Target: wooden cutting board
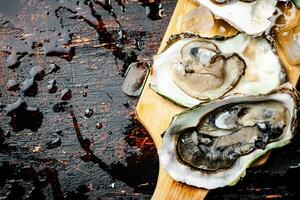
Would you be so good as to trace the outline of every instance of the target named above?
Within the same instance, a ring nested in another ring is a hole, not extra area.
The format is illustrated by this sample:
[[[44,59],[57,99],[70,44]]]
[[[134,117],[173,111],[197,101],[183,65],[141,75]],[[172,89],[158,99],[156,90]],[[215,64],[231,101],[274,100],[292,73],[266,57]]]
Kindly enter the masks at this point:
[[[167,128],[171,122],[172,116],[184,110],[184,108],[178,106],[156,94],[156,93],[149,88],[149,83],[152,77],[153,72],[151,72],[137,106],[136,111],[137,117],[149,132],[157,148],[159,148],[162,143],[161,135]],[[207,190],[194,187],[174,181],[162,167],[160,167],[159,172],[158,180],[155,191],[151,200],[170,200],[174,199],[179,200],[198,200],[203,199],[207,194]],[[161,52],[165,45],[171,34],[179,33],[178,27],[180,24],[180,20],[182,16],[191,10],[199,6],[188,0],[178,0],[176,7],[165,34],[158,52]],[[295,86],[297,82],[300,74],[300,66],[293,66],[288,63],[280,49],[278,53],[285,67],[290,82]],[[219,23],[223,23],[222,26],[226,26],[226,32],[222,35],[228,35],[236,33],[235,29],[231,28],[222,21],[218,20],[212,30],[205,34],[214,35],[219,32]],[[268,159],[266,157],[258,162],[263,164]],[[296,14],[300,17],[300,11]]]

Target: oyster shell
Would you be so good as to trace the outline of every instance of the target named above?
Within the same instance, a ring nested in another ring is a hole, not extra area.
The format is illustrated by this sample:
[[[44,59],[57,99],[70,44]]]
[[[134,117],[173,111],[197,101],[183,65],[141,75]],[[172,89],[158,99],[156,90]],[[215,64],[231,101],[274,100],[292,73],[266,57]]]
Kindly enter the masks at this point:
[[[193,0],[194,2],[204,6],[211,10],[211,11],[215,16],[225,20],[236,28],[240,31],[244,32],[249,35],[260,35],[272,25],[271,21],[268,19],[272,16],[276,9],[277,0],[247,0],[241,1],[237,0],[231,1],[233,0]]]
[[[153,76],[149,86],[156,92],[180,105],[187,107],[191,107],[204,102],[219,98],[226,94],[227,95],[235,93],[252,94],[259,94],[266,93],[282,84],[284,81],[285,74],[278,58],[273,52],[271,47],[267,40],[262,37],[253,38],[244,34],[239,34],[231,38],[217,38],[213,39],[205,38],[189,33],[184,33],[172,37],[169,42],[165,50],[160,54],[154,56]]]
[[[257,159],[272,149],[281,147],[288,144],[294,136],[296,127],[299,123],[297,116],[299,113],[299,94],[288,82],[268,94],[259,96],[247,96],[238,94],[216,101],[203,105],[194,107],[175,116],[163,137],[163,143],[158,151],[160,162],[163,167],[175,180],[191,185],[208,189],[212,189],[229,185],[234,185],[239,179],[245,175],[246,169]]]

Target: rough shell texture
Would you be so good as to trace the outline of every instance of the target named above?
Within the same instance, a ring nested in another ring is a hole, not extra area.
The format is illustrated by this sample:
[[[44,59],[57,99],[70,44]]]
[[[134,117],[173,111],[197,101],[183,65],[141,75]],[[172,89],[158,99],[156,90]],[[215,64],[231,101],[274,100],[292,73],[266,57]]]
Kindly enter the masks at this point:
[[[266,95],[250,96],[241,95],[239,94],[224,98],[204,105],[196,106],[175,116],[174,117],[169,127],[166,131],[163,138],[163,143],[158,152],[160,161],[161,164],[164,168],[175,180],[198,187],[212,189],[236,184],[240,178],[246,174],[246,169],[257,159],[272,149],[281,147],[290,143],[299,122],[297,116],[299,113],[299,94],[288,82],[280,87]],[[275,100],[283,103],[288,112],[287,121],[286,125],[282,134],[283,137],[279,140],[270,143],[263,149],[258,149],[244,156],[238,158],[234,164],[229,168],[225,170],[214,172],[216,173],[206,173],[192,168],[184,164],[178,160],[176,149],[176,139],[178,136],[178,132],[193,127],[197,126],[202,116],[222,106],[230,103],[249,102],[258,102],[265,101],[268,100]]]
[[[162,53],[154,56],[153,75],[150,83],[150,87],[159,94],[171,100],[177,104],[186,107],[191,107],[203,102],[207,102],[209,100],[201,100],[190,96],[178,87],[173,80],[172,73],[172,69],[177,66],[173,61],[181,57],[180,53],[183,46],[194,40],[203,39],[216,44],[221,54],[229,56],[233,54],[238,54],[244,61],[246,65],[245,73],[242,77],[238,77],[239,80],[229,92],[225,91],[225,95],[230,95],[236,93],[240,93],[252,95],[253,94],[264,94],[277,87],[285,81],[285,74],[280,61],[273,51],[271,46],[265,38],[261,37],[253,38],[244,34],[239,34],[230,38],[222,38],[218,37],[213,39],[205,38],[189,33],[183,33],[171,37],[166,47]]]

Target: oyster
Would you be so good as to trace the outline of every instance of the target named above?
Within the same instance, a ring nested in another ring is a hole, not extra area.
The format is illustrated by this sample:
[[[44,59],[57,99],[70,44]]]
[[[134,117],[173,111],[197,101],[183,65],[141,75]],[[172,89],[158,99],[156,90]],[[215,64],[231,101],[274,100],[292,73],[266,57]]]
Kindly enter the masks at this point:
[[[153,75],[150,86],[153,90],[180,105],[187,107],[191,107],[204,102],[219,98],[226,94],[240,93],[247,94],[257,94],[266,93],[282,84],[285,76],[280,62],[278,58],[273,52],[271,47],[267,40],[261,37],[253,38],[244,34],[239,34],[231,38],[217,38],[213,39],[205,38],[189,33],[184,33],[172,37],[169,42],[165,50],[160,54],[154,56]]]
[[[257,35],[261,34],[266,30],[272,25],[270,18],[272,16],[276,9],[277,0],[193,0],[194,2],[202,5],[210,9],[213,14],[217,17],[223,19],[232,25],[240,31],[244,32],[249,35]]]
[[[299,122],[296,115],[299,114],[299,94],[288,82],[268,94],[259,96],[247,96],[238,94],[227,97],[221,100],[211,102],[202,106],[197,106],[174,116],[173,120],[163,136],[163,143],[158,151],[160,162],[166,171],[177,181],[183,182],[198,187],[202,187],[208,189],[212,189],[229,185],[234,185],[239,179],[245,175],[246,169],[257,159],[272,149],[281,147],[290,143]]]

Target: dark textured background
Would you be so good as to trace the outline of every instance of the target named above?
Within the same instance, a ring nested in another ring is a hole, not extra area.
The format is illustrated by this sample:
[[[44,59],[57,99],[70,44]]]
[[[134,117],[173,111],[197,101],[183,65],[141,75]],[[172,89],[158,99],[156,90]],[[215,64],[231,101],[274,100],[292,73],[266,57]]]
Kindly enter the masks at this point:
[[[172,0],[158,1],[99,1],[66,1],[59,3],[55,0],[48,1],[36,0],[24,1],[20,0],[12,1],[0,0],[0,5],[5,15],[0,15],[0,103],[1,107],[0,120],[0,199],[150,199],[155,187],[158,171],[158,160],[155,147],[147,132],[137,121],[134,116],[134,110],[138,99],[129,97],[122,93],[121,88],[124,78],[124,72],[130,63],[137,60],[151,63],[151,58],[158,48],[176,3]],[[300,194],[300,137],[296,137],[292,145],[273,152],[266,166],[249,170],[247,176],[236,186],[213,191],[208,195],[208,199],[248,199],[283,198],[297,199]],[[56,72],[50,73],[35,81],[37,89],[33,88],[27,93],[17,88],[12,91],[7,91],[7,80],[15,80],[20,83],[29,78],[32,66],[40,65],[47,71],[52,62],[61,68]],[[7,105],[15,102],[20,96],[28,106],[39,108],[38,112],[26,113],[26,108],[20,108],[11,114],[7,113]],[[71,89],[72,99],[64,101],[60,98],[62,89]],[[57,83],[57,92],[49,93],[47,89],[48,81],[54,79]],[[7,59],[14,52],[19,52],[17,64],[11,67]],[[93,109],[93,115],[89,118],[85,117],[85,109]],[[29,41],[30,34],[34,35],[35,41]],[[75,7],[82,4],[80,13]],[[96,123],[101,123],[102,127],[96,127]],[[65,39],[59,35],[66,35]],[[164,9],[163,14],[158,12]],[[13,16],[18,12],[18,17]],[[66,47],[62,51],[61,46]]]

